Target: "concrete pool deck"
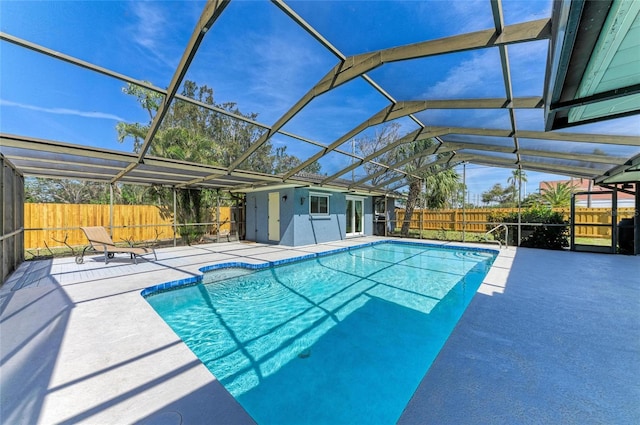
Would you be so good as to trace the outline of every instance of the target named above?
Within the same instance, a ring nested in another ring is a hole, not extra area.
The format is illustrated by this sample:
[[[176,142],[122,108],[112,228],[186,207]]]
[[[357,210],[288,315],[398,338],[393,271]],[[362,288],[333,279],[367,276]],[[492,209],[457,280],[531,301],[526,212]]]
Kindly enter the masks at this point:
[[[160,283],[198,275],[201,266],[230,261],[258,262],[271,261],[381,239],[362,238],[333,243],[293,248],[249,243],[226,243],[159,249],[157,261],[140,261],[136,266],[123,254],[105,265],[101,256],[88,256],[80,266],[71,258],[25,262],[0,289],[0,423],[23,424],[175,424],[252,423],[251,419],[139,294],[142,289]],[[473,424],[584,423],[640,423],[640,257],[538,250],[512,247],[501,251],[489,274],[401,416],[399,423]]]

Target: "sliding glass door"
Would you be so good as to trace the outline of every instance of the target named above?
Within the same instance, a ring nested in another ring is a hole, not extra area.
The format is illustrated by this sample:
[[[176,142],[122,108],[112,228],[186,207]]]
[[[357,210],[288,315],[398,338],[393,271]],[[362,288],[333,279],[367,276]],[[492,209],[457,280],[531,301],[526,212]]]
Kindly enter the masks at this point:
[[[357,198],[347,197],[346,202],[346,236],[363,235],[363,199]]]

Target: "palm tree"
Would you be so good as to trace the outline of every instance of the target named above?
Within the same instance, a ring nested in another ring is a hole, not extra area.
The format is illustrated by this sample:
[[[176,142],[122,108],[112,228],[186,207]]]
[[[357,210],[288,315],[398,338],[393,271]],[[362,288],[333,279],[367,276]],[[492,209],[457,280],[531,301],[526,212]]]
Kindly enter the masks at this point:
[[[405,172],[412,173],[425,167],[430,161],[430,155],[421,155],[421,153],[426,151],[434,145],[435,141],[431,139],[422,139],[407,144],[400,147],[396,153],[398,159],[404,160],[414,158],[403,167]],[[405,212],[403,224],[401,228],[401,234],[407,236],[409,231],[411,218],[415,207],[422,191],[422,179],[413,179],[409,181],[409,191],[405,207]]]
[[[421,139],[403,144],[378,156],[375,160],[389,164],[397,164],[404,172],[416,175],[420,178],[408,178],[409,191],[405,205],[405,217],[402,227],[401,233],[406,236],[409,230],[411,217],[421,195],[423,181],[426,181],[427,190],[423,198],[428,208],[443,208],[447,206],[453,196],[460,188],[459,177],[456,171],[443,165],[428,165],[439,158],[440,154],[435,154],[437,143],[434,139]],[[400,139],[400,126],[396,123],[382,125],[376,132],[374,136],[366,136],[359,138],[356,142],[361,153],[367,156]],[[368,175],[379,173],[382,169],[378,165],[367,163],[363,166]],[[371,180],[372,184],[377,184],[389,178],[389,174],[382,174]]]
[[[459,175],[454,169],[450,168],[433,174],[426,175],[426,186],[424,196],[424,205],[430,209],[438,209],[452,207],[452,200],[461,188],[461,183],[459,180]]]
[[[559,182],[554,186],[545,181],[544,183],[546,187],[542,188],[540,196],[543,201],[553,207],[569,207],[570,205],[575,186],[570,180],[566,182]]]
[[[512,170],[512,176],[508,178],[507,182],[510,186],[512,190],[513,196],[513,200],[518,199],[518,187],[521,186],[522,182],[528,182],[526,174],[524,170],[520,168]]]
[[[409,191],[405,209],[405,218],[400,232],[405,236],[409,234],[410,220],[422,190],[422,180],[426,181],[427,189],[424,196],[426,207],[431,208],[444,208],[455,192],[459,190],[459,176],[457,172],[443,164],[428,165],[440,157],[440,154],[431,154],[436,143],[433,139],[425,139],[412,142],[401,147],[398,153],[398,157],[403,159],[414,158],[404,166],[404,171],[411,173],[417,173],[421,178],[410,181]]]

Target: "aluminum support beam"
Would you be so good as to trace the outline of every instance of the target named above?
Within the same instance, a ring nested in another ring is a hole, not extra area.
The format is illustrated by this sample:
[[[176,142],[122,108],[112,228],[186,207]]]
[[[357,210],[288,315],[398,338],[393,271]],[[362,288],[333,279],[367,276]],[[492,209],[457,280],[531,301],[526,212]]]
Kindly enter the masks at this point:
[[[79,59],[27,41],[5,33],[0,32],[0,39],[51,57],[89,70],[107,76],[111,77],[130,84],[136,85],[162,95],[167,96],[167,90],[153,85],[148,82],[130,77],[90,63]],[[206,109],[255,126],[267,130],[272,129],[269,125],[250,119],[246,117],[206,103],[176,93],[173,98],[187,103]],[[325,147],[327,146],[321,143],[280,129],[278,133],[316,146]],[[350,152],[336,149],[339,153],[361,159]]]
[[[627,158],[591,154],[571,153],[565,153],[553,151],[525,149],[519,149],[520,155],[532,156],[536,156],[548,158],[590,162],[617,165],[625,164]],[[492,145],[488,144],[479,144],[459,141],[447,140],[438,152],[454,150],[463,153],[465,149],[474,150],[479,150],[506,153],[515,153],[512,147]]]
[[[193,32],[176,70],[168,87],[166,96],[156,112],[139,153],[138,162],[130,165],[116,176],[111,183],[117,182],[121,177],[129,172],[142,162],[156,134],[160,127],[165,116],[168,111],[176,93],[206,33],[221,14],[229,3],[229,0],[209,0],[206,4]]]
[[[368,181],[373,180],[387,172],[387,170],[382,170],[378,172],[367,176],[353,183],[349,188],[351,188]],[[416,159],[416,158],[430,155],[434,155],[429,150],[422,155],[414,155],[399,162],[393,165],[396,167],[399,167],[404,165]],[[413,174],[418,174],[419,171],[425,169],[425,167],[440,163],[438,159],[434,161],[430,162],[426,165],[417,169],[412,171]],[[408,176],[402,175],[398,177],[402,178],[406,177]],[[374,188],[379,186],[376,182]],[[416,178],[421,178],[419,177],[413,177]]]
[[[519,164],[514,161],[505,160],[505,159],[488,156],[475,154],[463,154],[457,154],[456,159],[467,161],[477,164],[484,165],[495,166],[514,169],[521,165],[522,169],[577,177],[592,179],[599,174],[598,170],[584,167],[568,166],[548,165],[541,163],[526,161],[520,161]]]
[[[493,29],[428,41],[347,57],[338,64],[327,74],[272,126],[271,130],[266,133],[250,146],[248,150],[229,167],[230,172],[235,169],[266,142],[274,134],[315,98],[386,63],[405,60],[492,47],[503,45],[546,39],[550,38],[550,19],[543,19],[509,26],[506,26],[500,35]]]
[[[425,171],[434,166],[441,164],[450,162],[454,158],[455,154],[454,152],[449,156],[440,158],[425,165],[415,170],[414,169],[414,173],[418,174]],[[373,189],[379,189],[389,185],[399,180],[405,178],[405,176],[398,176],[393,178],[379,183],[373,186]]]
[[[426,102],[400,102],[392,105],[385,108],[338,139],[325,148],[309,158],[298,166],[294,168],[284,175],[283,180],[286,180],[311,164],[334,150],[369,127],[377,125],[387,121],[403,117],[418,111],[424,110]]]
[[[324,93],[384,64],[399,61],[428,57],[448,53],[454,53],[538,40],[549,39],[551,34],[550,18],[506,26],[499,35],[495,29],[491,29],[434,40],[430,40],[413,44],[352,56],[334,67],[314,88],[315,92]]]
[[[523,130],[518,130],[516,133],[519,138],[563,141],[568,142],[592,143],[618,145],[635,146],[640,146],[640,137],[636,136],[623,136],[615,135],[593,134],[574,133],[564,132],[550,132]],[[512,137],[512,130],[478,128],[456,127],[448,127],[446,132],[441,135],[449,134],[459,134],[483,136],[508,137]]]
[[[442,132],[443,129],[446,130],[446,128],[422,128],[411,133],[375,152],[367,156],[360,161],[353,164],[324,179],[321,184],[325,184],[354,169],[366,162],[369,162],[375,158],[403,144],[409,143],[429,138],[433,138],[445,133]],[[390,169],[394,168],[390,165]]]
[[[483,109],[487,108],[504,109],[509,109],[513,117],[513,108],[543,108],[542,98],[535,97],[522,98],[515,100],[510,96],[505,99],[466,99],[462,100],[416,101],[400,101],[385,108],[338,139],[323,150],[317,153],[299,165],[288,172],[282,179],[286,180],[314,162],[326,155],[350,139],[369,127],[410,115],[428,109]],[[515,118],[512,118],[512,128],[515,124]],[[511,92],[509,84],[509,94]]]
[[[506,45],[500,45],[499,48],[505,92],[509,102],[513,99],[512,83],[507,47]],[[501,0],[491,0],[492,11],[496,32],[500,34],[504,31],[504,24]],[[511,128],[513,132],[513,138],[516,156],[518,161],[520,161],[519,148],[519,144],[517,134],[517,129],[515,113],[514,109],[508,109]]]

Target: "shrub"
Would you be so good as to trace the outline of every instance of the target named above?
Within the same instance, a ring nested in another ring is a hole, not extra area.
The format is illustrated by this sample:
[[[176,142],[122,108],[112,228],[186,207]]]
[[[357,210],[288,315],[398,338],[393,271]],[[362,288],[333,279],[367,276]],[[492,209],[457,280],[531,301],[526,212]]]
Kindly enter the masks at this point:
[[[562,213],[553,211],[549,208],[544,206],[534,206],[521,212],[521,222],[531,223],[552,224],[564,224],[564,226],[529,226],[523,225],[521,235],[522,237],[520,246],[529,247],[551,249],[562,249],[569,246],[568,236],[569,238],[568,222],[564,218]],[[517,212],[504,213],[503,212],[489,214],[488,221],[492,223],[504,223],[508,225],[509,231],[509,245],[517,245],[517,228],[518,216]],[[495,233],[496,237],[505,241],[504,229],[498,229]],[[487,231],[496,226],[487,224]]]

